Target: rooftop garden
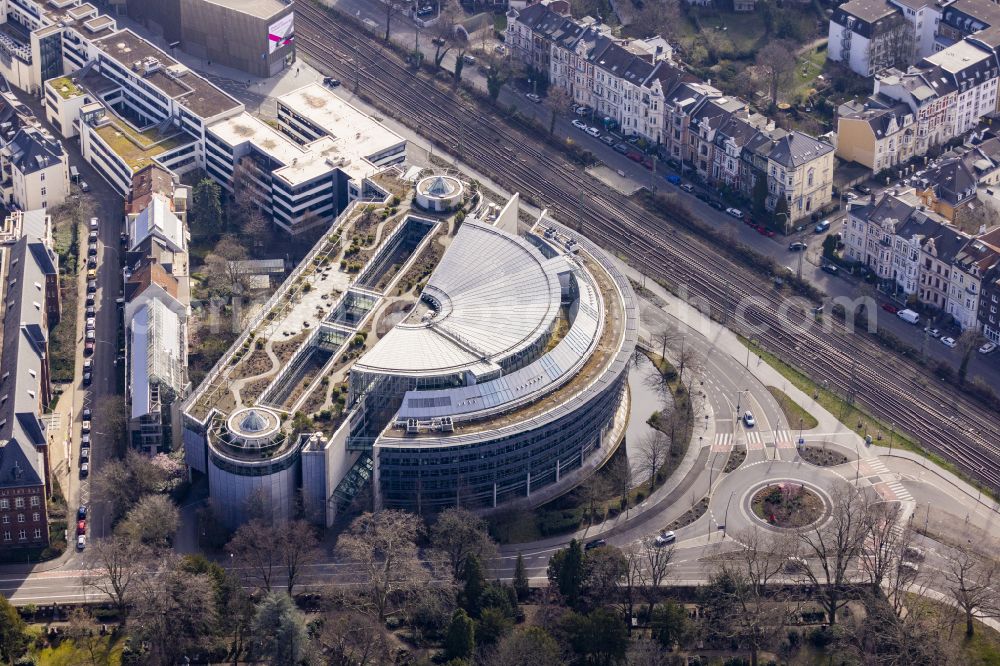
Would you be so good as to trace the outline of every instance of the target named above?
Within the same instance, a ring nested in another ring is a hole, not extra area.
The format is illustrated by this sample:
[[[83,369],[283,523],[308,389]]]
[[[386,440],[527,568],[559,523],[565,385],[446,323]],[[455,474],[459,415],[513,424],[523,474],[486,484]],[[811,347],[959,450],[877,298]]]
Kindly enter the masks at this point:
[[[133,170],[137,170],[149,164],[154,157],[176,148],[187,142],[186,134],[178,133],[170,136],[164,137],[153,131],[140,132],[122,123],[112,122],[95,129],[97,133],[120,158]]]
[[[51,80],[50,84],[53,89],[63,97],[61,98],[68,100],[83,94],[83,91],[68,77],[64,76]]]

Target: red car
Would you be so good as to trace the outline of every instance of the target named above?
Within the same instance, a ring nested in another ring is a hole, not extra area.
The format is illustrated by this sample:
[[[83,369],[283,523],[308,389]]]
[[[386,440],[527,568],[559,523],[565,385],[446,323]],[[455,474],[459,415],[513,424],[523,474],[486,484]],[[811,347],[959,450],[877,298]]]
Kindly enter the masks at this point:
[[[886,303],[881,306],[883,310],[891,314],[897,314],[899,310],[896,306]]]
[[[651,170],[653,169],[653,162],[651,158],[647,157],[648,158],[643,159],[642,164],[646,169]]]
[[[86,520],[82,519],[78,521],[77,528],[78,534],[86,534]]]
[[[93,355],[95,346],[94,341],[89,340],[85,342],[84,354],[89,355]]]
[[[641,162],[643,158],[642,154],[636,151],[629,151],[626,156],[631,160],[635,162]]]
[[[758,225],[754,228],[762,235],[767,235],[767,229],[762,225]]]

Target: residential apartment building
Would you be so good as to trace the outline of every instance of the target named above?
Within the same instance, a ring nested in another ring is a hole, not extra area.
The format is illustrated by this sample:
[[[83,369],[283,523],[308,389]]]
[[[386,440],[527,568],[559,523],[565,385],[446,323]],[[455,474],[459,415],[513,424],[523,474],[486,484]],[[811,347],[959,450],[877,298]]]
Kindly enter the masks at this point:
[[[1000,70],[996,53],[991,49],[983,49],[969,41],[961,41],[924,59],[917,67],[929,72],[931,76],[946,78],[956,92],[952,102],[953,123],[953,136],[960,136],[975,128],[982,118],[994,112],[997,107],[997,86]]]
[[[977,317],[981,330],[982,335],[993,343],[1000,345],[1000,264],[996,264],[986,271],[981,280],[980,296]]]
[[[955,131],[955,104],[958,90],[943,72],[934,68],[917,69],[912,68],[906,72],[890,69],[875,77],[874,98],[884,105],[905,104],[916,121],[914,155],[925,155],[931,147],[939,146],[958,136]]]
[[[946,311],[963,330],[980,327],[978,313],[982,289],[982,280],[996,266],[1000,263],[1000,226],[990,231],[968,240],[955,256]]]
[[[913,62],[915,37],[913,26],[899,9],[884,0],[851,0],[835,8],[829,23],[828,38],[828,58],[833,61],[840,62],[862,76],[869,77],[888,67],[905,66]]]
[[[126,396],[129,412],[127,429],[130,446],[148,454],[176,449],[181,445],[180,403],[190,389],[187,374],[187,323],[190,306],[188,243],[189,235],[184,221],[188,202],[188,188],[177,184],[161,166],[149,165],[136,174],[126,206],[127,249],[125,256],[124,312],[126,325]]]
[[[614,120],[626,135],[639,135],[653,143],[662,142],[664,97],[675,81],[684,77],[684,73],[672,65],[672,47],[660,36],[643,40],[615,39],[609,28],[589,18],[577,20],[562,12],[558,3],[538,3],[508,14],[506,42],[512,50],[512,57],[546,78],[551,87],[564,91],[575,103],[592,108],[598,115]]]
[[[853,102],[842,105],[838,111],[836,156],[846,161],[859,163],[876,173],[905,163],[914,157],[916,144],[916,119],[907,104],[891,101],[887,103],[874,99],[862,104]]]
[[[48,436],[40,418],[52,397],[48,363],[48,330],[59,321],[58,259],[52,248],[50,220],[44,211],[13,212],[0,227],[0,261],[3,267],[2,300],[2,347],[0,351],[0,550],[29,547],[38,549],[49,545],[49,536],[46,500],[51,494],[51,468]]]
[[[0,148],[0,185],[5,203],[21,210],[44,209],[62,204],[70,193],[70,183],[68,157],[60,142],[54,139],[46,132],[34,126],[24,126]]]

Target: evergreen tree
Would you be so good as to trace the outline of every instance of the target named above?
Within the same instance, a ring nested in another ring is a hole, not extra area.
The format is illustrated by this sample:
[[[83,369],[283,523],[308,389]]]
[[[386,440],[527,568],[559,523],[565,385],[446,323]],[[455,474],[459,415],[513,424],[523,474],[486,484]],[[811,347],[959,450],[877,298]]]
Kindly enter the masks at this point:
[[[463,606],[471,616],[478,617],[480,608],[480,601],[486,586],[484,575],[478,556],[474,554],[468,554],[463,569],[463,576],[464,584],[462,596]]]
[[[528,597],[529,591],[529,582],[523,557],[519,552],[515,564],[513,579],[513,587],[517,595],[518,602],[522,602]]]
[[[570,606],[575,606],[578,601],[584,578],[583,553],[578,540],[573,539],[567,548],[561,551],[557,551],[550,560],[548,571],[549,580],[556,585],[560,593]]]
[[[211,236],[220,232],[222,228],[222,211],[220,199],[221,193],[219,185],[209,178],[204,178],[195,185],[192,196],[191,219],[191,228],[196,235],[203,236]]]
[[[0,657],[5,662],[10,664],[23,655],[27,647],[28,639],[26,632],[26,624],[15,607],[4,597],[0,594]]]
[[[672,648],[675,643],[682,642],[686,636],[689,629],[689,620],[686,610],[674,601],[670,600],[663,604],[656,606],[652,614],[651,627],[653,636],[663,647]]]
[[[446,659],[466,659],[472,656],[475,650],[475,631],[474,622],[463,609],[457,609],[453,614],[448,630],[445,642]]]

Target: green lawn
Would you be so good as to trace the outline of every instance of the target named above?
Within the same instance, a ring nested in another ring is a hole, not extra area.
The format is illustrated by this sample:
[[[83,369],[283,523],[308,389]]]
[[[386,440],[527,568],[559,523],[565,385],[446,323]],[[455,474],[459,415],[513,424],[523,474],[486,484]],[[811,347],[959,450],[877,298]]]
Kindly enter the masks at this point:
[[[779,389],[768,385],[767,389],[777,401],[783,412],[786,423],[791,430],[798,427],[801,418],[803,429],[810,429],[815,428],[818,424],[817,419],[798,404],[789,396]]]
[[[815,86],[816,79],[823,71],[828,50],[824,47],[812,49],[798,57],[794,73],[794,84],[788,96],[788,101],[792,103],[803,103],[809,96],[810,92]]]

